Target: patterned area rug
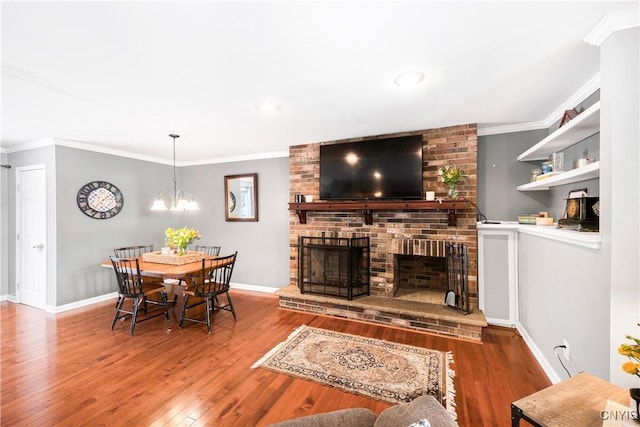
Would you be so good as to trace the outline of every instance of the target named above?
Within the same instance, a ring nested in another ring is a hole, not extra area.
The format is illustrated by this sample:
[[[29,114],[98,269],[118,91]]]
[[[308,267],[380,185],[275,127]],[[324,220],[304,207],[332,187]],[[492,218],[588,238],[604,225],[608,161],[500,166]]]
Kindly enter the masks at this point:
[[[453,359],[452,354],[428,349],[310,327],[303,325],[294,331],[285,342],[280,343],[253,365],[274,371],[314,381],[350,392],[393,403],[408,402],[421,395],[425,394],[434,395],[456,419],[453,381],[454,373],[449,366]]]

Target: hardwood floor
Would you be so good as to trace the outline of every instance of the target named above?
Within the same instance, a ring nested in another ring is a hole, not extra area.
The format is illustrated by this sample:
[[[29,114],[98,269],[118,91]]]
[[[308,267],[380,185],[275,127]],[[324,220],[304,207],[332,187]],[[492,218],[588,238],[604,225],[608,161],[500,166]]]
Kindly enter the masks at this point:
[[[302,313],[278,310],[276,296],[234,289],[232,296],[238,315],[236,322],[228,312],[215,313],[211,335],[206,335],[206,325],[187,323],[183,329],[176,328],[180,304],[173,310],[169,323],[161,316],[138,323],[133,337],[128,334],[129,322],[118,322],[114,331],[110,330],[115,301],[54,315],[27,306],[5,302],[0,303],[1,325],[1,343],[0,424],[4,426],[153,425],[263,426],[284,419],[349,407],[367,407],[378,413],[391,405],[314,383],[261,369],[251,369],[251,365],[301,324],[434,349],[453,352],[458,420],[460,426],[510,426],[510,402],[546,387],[550,383],[518,334],[508,328],[487,328],[482,344]]]

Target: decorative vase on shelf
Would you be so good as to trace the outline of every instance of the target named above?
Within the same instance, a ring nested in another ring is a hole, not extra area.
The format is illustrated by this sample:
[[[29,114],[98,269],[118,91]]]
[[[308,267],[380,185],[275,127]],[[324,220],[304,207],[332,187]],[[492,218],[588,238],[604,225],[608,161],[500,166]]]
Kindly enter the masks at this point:
[[[447,195],[448,199],[452,200],[456,200],[459,196],[459,192],[456,184],[449,184],[451,185],[447,185]]]

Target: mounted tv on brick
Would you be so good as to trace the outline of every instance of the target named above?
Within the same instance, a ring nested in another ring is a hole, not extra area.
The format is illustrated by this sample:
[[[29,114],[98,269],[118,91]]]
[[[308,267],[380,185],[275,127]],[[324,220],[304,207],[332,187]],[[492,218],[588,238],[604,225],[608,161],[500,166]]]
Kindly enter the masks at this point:
[[[421,199],[422,195],[423,143],[422,135],[388,138],[347,143],[320,145],[320,200],[366,200]]]

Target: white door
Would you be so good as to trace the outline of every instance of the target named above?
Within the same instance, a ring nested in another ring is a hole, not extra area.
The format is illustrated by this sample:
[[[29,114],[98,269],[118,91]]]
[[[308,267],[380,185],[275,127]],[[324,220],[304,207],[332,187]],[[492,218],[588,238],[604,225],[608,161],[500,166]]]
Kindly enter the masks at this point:
[[[17,245],[17,299],[21,303],[44,309],[47,301],[47,280],[46,213],[46,172],[44,164],[35,166],[16,168],[16,191]]]

